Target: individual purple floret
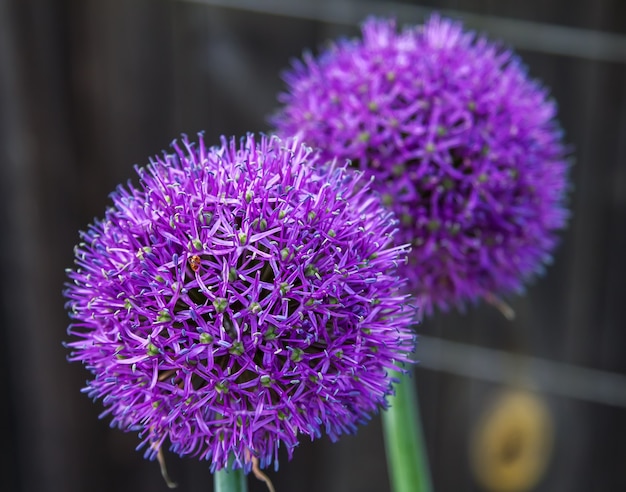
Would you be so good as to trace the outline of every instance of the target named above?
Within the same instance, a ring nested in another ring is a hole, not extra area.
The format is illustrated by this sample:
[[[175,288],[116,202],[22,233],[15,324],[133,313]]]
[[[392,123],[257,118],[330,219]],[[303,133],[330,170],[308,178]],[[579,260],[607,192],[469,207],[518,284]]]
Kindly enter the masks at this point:
[[[396,241],[413,245],[407,266],[401,272],[409,278],[408,289],[418,297],[418,306],[431,313],[434,306],[445,309],[482,298],[494,299],[498,294],[521,290],[524,282],[543,270],[557,241],[556,232],[565,226],[568,214],[564,205],[568,166],[562,135],[555,118],[557,108],[543,87],[528,78],[526,70],[512,53],[470,32],[463,32],[461,24],[433,16],[422,26],[397,31],[394,21],[370,19],[362,27],[362,39],[338,42],[316,58],[308,53],[284,76],[289,90],[278,97],[284,105],[272,120],[281,135],[301,135],[308,144],[321,149],[323,158],[351,159],[352,165],[375,178],[373,188],[382,194],[384,202],[397,214],[401,225]]]
[[[406,261],[407,248],[393,245],[394,218],[370,192],[368,181],[338,165],[323,162],[299,141],[249,135],[240,141],[223,139],[220,147],[205,148],[204,140],[173,142],[174,153],[155,158],[146,168],[137,168],[141,183],[119,188],[112,194],[113,206],[81,235],[82,241],[75,250],[76,264],[65,292],[72,318],[69,360],[83,362],[94,376],[85,390],[90,397],[102,399],[113,425],[127,431],[139,431],[147,456],[153,459],[167,440],[174,452],[209,460],[213,471],[223,468],[232,455],[235,467],[250,470],[254,458],[262,468],[275,461],[281,442],[290,457],[302,434],[317,439],[324,431],[332,440],[353,430],[381,407],[392,390],[390,371],[408,362],[415,343],[410,326],[415,312],[407,307],[396,268]]]

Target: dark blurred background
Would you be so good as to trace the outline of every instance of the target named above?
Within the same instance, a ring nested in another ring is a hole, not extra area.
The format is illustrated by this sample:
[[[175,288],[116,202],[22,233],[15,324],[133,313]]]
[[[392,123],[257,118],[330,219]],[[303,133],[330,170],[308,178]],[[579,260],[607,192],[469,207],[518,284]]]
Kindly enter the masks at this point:
[[[137,436],[113,430],[97,416],[103,408],[79,392],[89,374],[78,364],[68,364],[62,343],[68,321],[61,292],[79,230],[105,211],[110,190],[134,175],[132,164],[144,164],[182,132],[192,134],[205,129],[207,142],[218,143],[218,136],[270,130],[266,119],[276,106],[276,95],[283,87],[279,74],[294,57],[335,37],[358,35],[358,25],[368,14],[395,15],[400,23],[420,23],[434,8],[516,48],[532,74],[549,86],[560,107],[560,119],[576,160],[572,170],[572,220],[546,276],[529,286],[526,296],[507,299],[518,315],[511,323],[492,307],[482,304],[462,314],[438,314],[417,327],[421,339],[416,376],[435,489],[439,491],[626,491],[626,3],[622,0],[450,0],[396,3],[349,0],[225,0],[221,1],[145,0],[0,0],[0,288],[0,375],[2,380],[0,486],[2,492],[167,491],[155,462],[146,462],[136,450]],[[332,446],[328,439],[302,443],[291,463],[283,458],[279,473],[270,472],[278,492],[313,491],[383,492],[389,490],[379,418]],[[166,455],[171,474],[184,492],[213,490],[207,463]],[[251,492],[267,490],[250,478]]]

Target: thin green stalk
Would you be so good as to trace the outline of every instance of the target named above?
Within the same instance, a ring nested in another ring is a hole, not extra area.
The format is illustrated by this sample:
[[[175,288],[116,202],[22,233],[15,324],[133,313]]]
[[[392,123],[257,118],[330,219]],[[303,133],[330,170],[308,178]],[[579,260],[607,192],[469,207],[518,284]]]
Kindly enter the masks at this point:
[[[247,483],[246,476],[241,468],[234,470],[225,468],[214,473],[214,492],[247,492]]]
[[[418,405],[417,392],[414,382],[407,374],[396,373],[393,375],[401,381],[395,386],[396,395],[389,398],[390,408],[383,412],[382,418],[386,452],[392,492],[432,492],[432,485]]]

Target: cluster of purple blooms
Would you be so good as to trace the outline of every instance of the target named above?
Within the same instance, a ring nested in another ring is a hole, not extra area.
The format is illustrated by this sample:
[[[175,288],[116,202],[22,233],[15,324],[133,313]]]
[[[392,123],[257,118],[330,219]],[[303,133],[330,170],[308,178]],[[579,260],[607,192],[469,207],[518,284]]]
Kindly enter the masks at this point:
[[[139,186],[120,187],[112,194],[113,206],[83,234],[75,251],[76,268],[68,271],[70,282],[65,292],[71,317],[70,360],[83,362],[94,376],[85,390],[92,397],[101,399],[115,427],[140,432],[147,456],[153,458],[167,440],[174,452],[210,460],[212,471],[224,468],[232,455],[235,467],[249,471],[255,458],[262,468],[275,461],[281,442],[290,457],[302,434],[316,439],[323,431],[333,439],[352,431],[381,407],[392,390],[390,370],[403,367],[415,346],[410,325],[415,313],[408,306],[395,270],[406,261],[407,248],[392,245],[396,221],[371,192],[367,180],[343,166],[324,161],[296,140],[250,135],[240,141],[223,139],[221,146],[206,148],[202,140],[173,143],[174,152],[156,158],[145,168],[138,168]]]
[[[399,244],[412,243],[412,253],[401,273],[409,279],[409,290],[417,296],[419,309],[427,313],[435,307],[463,306],[466,302],[521,290],[524,283],[544,268],[557,241],[557,231],[565,226],[567,215],[564,203],[567,185],[566,150],[555,118],[557,107],[538,83],[529,79],[522,65],[512,53],[470,32],[464,32],[460,24],[434,16],[425,25],[397,31],[394,21],[370,19],[362,27],[362,39],[348,40],[332,45],[317,58],[307,53],[285,76],[289,91],[279,96],[284,106],[272,120],[281,135],[299,135],[309,144],[322,150],[323,158],[345,160],[375,179],[373,186],[400,221]]]
[[[256,459],[263,468],[276,461],[281,442],[290,457],[301,436],[335,438],[352,431],[385,404],[392,391],[391,371],[409,362],[415,341],[410,326],[416,314],[407,304],[408,292],[416,296],[420,311],[426,312],[518,290],[547,263],[566,218],[567,165],[554,105],[538,82],[531,81],[512,53],[461,29],[461,25],[433,16],[425,25],[397,31],[394,21],[370,19],[363,26],[362,39],[337,42],[316,58],[307,54],[286,76],[288,91],[280,96],[284,105],[273,119],[280,136],[224,140],[214,148],[185,138],[137,172],[140,184],[117,188],[105,216],[83,231],[65,293],[71,317],[70,360],[82,362],[94,375],[84,391],[102,401],[114,427],[139,432],[148,457],[154,458],[165,443],[179,455],[194,455],[210,461],[212,471],[222,469],[234,458],[233,466],[249,471]]]

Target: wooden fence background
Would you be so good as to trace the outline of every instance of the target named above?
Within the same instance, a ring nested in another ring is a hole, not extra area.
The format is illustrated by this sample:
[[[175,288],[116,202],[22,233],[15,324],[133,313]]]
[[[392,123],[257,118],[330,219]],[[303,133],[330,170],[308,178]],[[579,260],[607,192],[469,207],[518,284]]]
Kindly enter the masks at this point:
[[[79,230],[104,211],[110,190],[133,175],[132,164],[143,164],[182,132],[206,131],[207,141],[217,142],[218,136],[265,130],[282,83],[278,75],[292,57],[340,35],[356,35],[358,23],[369,14],[396,15],[401,23],[417,23],[436,8],[516,47],[534,76],[543,80],[559,103],[561,122],[574,149],[572,220],[547,275],[528,289],[527,295],[509,300],[519,316],[509,323],[494,309],[482,305],[464,314],[439,315],[417,327],[422,339],[418,355],[422,362],[416,374],[436,491],[486,491],[472,473],[469,445],[473,429],[494,397],[511,385],[531,385],[552,416],[555,440],[545,473],[532,491],[626,491],[626,3],[621,0],[552,0],[517,2],[478,0],[429,0],[417,4],[343,0],[225,0],[221,1],[145,0],[0,0],[0,365],[4,396],[0,411],[0,490],[8,492],[167,491],[156,465],[135,452],[136,436],[113,430],[96,417],[102,408],[78,392],[88,375],[78,364],[67,364],[63,342],[67,323],[61,292]],[[270,473],[279,491],[381,492],[388,489],[379,420],[332,446],[327,439],[301,445],[292,462],[282,461],[280,473]],[[185,492],[213,490],[207,464],[168,455],[170,471]],[[265,490],[263,485],[250,480],[251,492]]]

